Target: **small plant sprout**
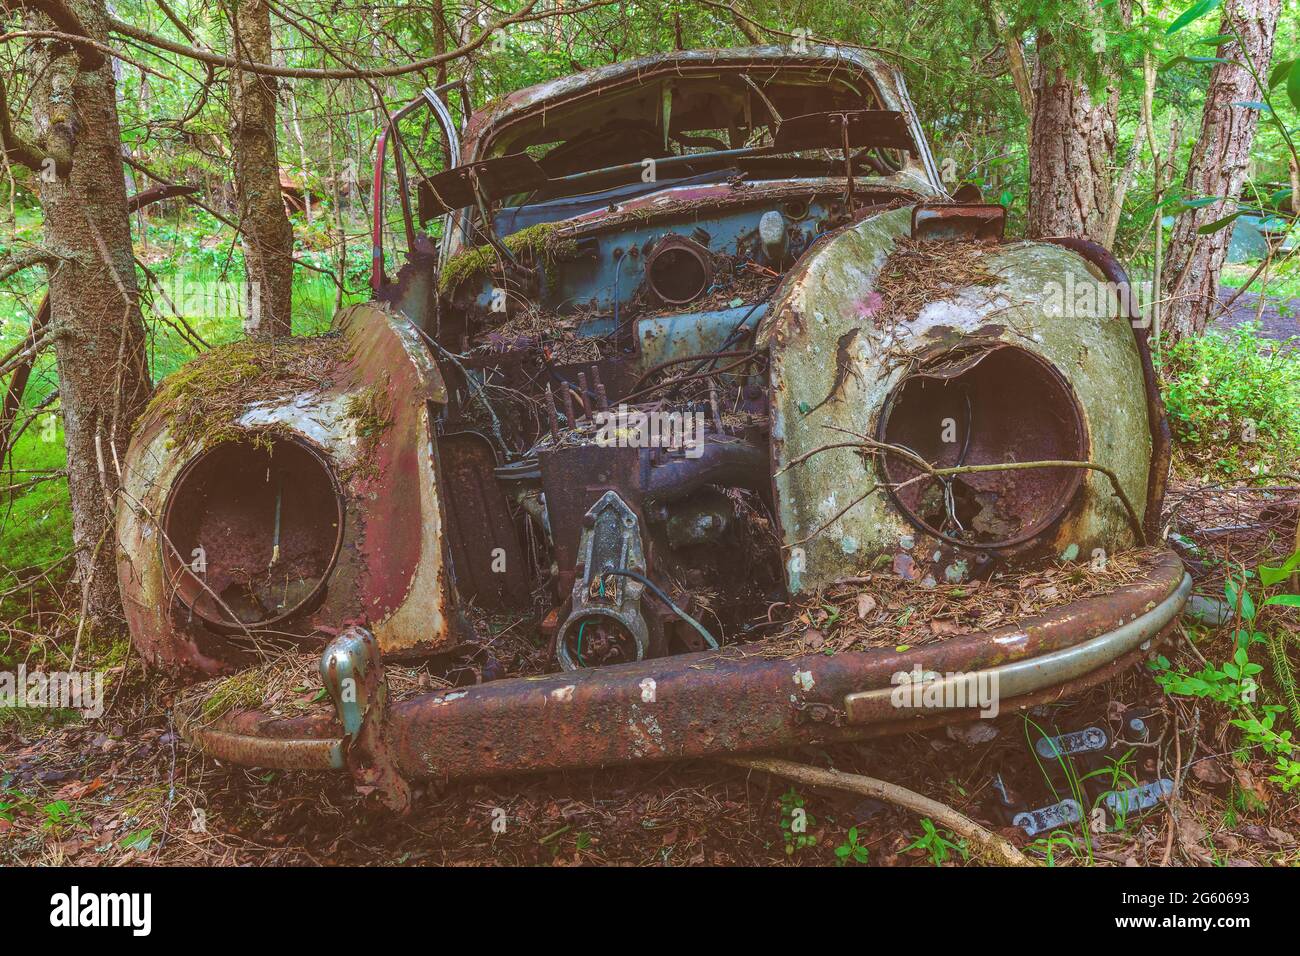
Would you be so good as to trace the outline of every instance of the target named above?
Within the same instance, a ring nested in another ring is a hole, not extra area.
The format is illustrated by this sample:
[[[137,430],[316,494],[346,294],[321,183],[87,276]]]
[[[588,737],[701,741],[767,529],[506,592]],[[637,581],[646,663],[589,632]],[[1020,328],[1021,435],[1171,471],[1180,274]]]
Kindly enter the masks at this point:
[[[922,832],[915,841],[907,846],[905,850],[920,849],[928,854],[932,865],[941,866],[954,854],[959,855],[964,861],[970,857],[966,839],[949,839],[954,836],[949,830],[939,831],[930,819],[922,817],[921,822]]]
[[[868,862],[869,854],[868,848],[859,841],[858,827],[849,828],[844,842],[834,848],[837,866],[845,866],[851,863],[864,864]]]
[[[816,824],[816,819],[806,811],[804,798],[793,788],[780,796],[781,814],[781,825],[787,856],[793,856],[797,851],[816,846],[818,838],[808,832],[809,828]]]

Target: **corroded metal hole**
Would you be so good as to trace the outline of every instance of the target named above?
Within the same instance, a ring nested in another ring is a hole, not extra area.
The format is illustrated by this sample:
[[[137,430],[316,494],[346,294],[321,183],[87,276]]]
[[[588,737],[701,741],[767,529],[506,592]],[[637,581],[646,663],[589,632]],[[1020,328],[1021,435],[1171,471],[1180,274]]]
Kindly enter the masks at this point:
[[[692,241],[678,236],[668,236],[658,244],[648,258],[646,265],[646,277],[651,291],[663,302],[669,304],[685,304],[701,296],[708,288],[712,272],[711,257],[707,249]]]
[[[344,514],[342,499],[333,473],[320,454],[302,442],[263,435],[244,441],[228,441],[202,452],[185,466],[169,493],[163,516],[163,563],[176,598],[196,616],[222,631],[273,625],[317,604],[341,547]]]
[[[1088,443],[1082,414],[1068,382],[1052,365],[1031,352],[1012,346],[997,345],[945,353],[903,380],[889,396],[879,421],[878,437],[888,444],[905,447],[936,467],[1056,460],[1087,461]],[[928,476],[896,455],[885,454],[882,466],[892,495],[907,517],[922,529],[950,543],[977,548],[1005,548],[1034,539],[1065,513],[1084,479],[1084,469],[1063,467],[966,473],[944,479]]]
[[[639,640],[626,624],[612,613],[600,611],[573,619],[563,628],[564,650],[568,653],[562,656],[582,667],[588,667],[630,662],[642,659]]]

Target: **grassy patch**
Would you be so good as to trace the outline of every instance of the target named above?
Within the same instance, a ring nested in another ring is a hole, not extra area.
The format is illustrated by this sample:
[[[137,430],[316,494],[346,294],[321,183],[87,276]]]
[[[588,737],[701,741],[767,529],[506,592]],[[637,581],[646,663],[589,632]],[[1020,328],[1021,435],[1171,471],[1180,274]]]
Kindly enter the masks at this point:
[[[0,621],[15,622],[29,614],[34,606],[54,599],[54,595],[66,582],[72,570],[72,562],[57,563],[72,550],[72,524],[66,480],[62,477],[26,486],[8,494],[0,494],[0,594]],[[14,473],[1,479],[8,485],[18,485],[44,472],[63,469],[66,459],[61,429],[56,432],[38,426],[30,429],[20,438],[14,453]]]
[[[243,256],[229,229],[202,213],[176,221],[150,218],[135,248],[150,273],[138,270],[147,335],[147,357],[153,382],[163,382],[155,400],[171,403],[183,422],[181,435],[202,442],[230,423],[221,413],[220,399],[244,388],[258,389],[257,398],[271,398],[285,390],[319,386],[326,355],[338,350],[338,339],[300,339],[289,347],[257,345],[242,341]],[[23,660],[31,648],[30,634],[56,635],[65,630],[78,598],[67,586],[72,572],[72,527],[67,484],[63,477],[27,485],[27,481],[65,468],[66,457],[58,406],[54,404],[21,435],[0,486],[14,491],[0,491],[0,667]],[[300,266],[293,273],[293,332],[298,337],[319,336],[330,330],[339,294],[331,276]],[[0,284],[0,353],[24,340],[47,285],[43,270],[31,268]],[[54,355],[48,351],[38,359],[26,391],[20,422],[58,386]],[[351,244],[344,306],[367,299],[368,246]],[[40,240],[40,213],[20,208],[13,234],[0,241],[0,254],[23,241]],[[115,641],[126,648],[122,635],[83,636],[81,660],[112,658]],[[327,269],[335,266],[335,255],[302,247],[299,257]],[[279,378],[273,389],[263,387],[268,378]],[[29,719],[9,713],[4,721]]]
[[[1293,257],[1279,267],[1275,266],[1266,283],[1260,277],[1250,284],[1248,291],[1256,293],[1263,293],[1286,300],[1300,297],[1300,260]],[[1255,271],[1258,263],[1238,263],[1225,265],[1220,279],[1221,285],[1233,288],[1240,288],[1245,285]]]
[[[1164,352],[1160,359],[1166,404],[1172,429],[1181,448],[1198,468],[1211,470],[1222,476],[1240,475],[1248,471],[1293,472],[1300,460],[1300,354],[1279,348],[1279,344],[1259,337],[1255,326],[1245,325],[1226,333],[1211,331],[1198,338],[1187,338]]]
[[[201,713],[204,724],[213,722],[231,710],[251,709],[259,706],[264,702],[269,684],[268,678],[263,668],[252,667],[219,681],[202,701]]]

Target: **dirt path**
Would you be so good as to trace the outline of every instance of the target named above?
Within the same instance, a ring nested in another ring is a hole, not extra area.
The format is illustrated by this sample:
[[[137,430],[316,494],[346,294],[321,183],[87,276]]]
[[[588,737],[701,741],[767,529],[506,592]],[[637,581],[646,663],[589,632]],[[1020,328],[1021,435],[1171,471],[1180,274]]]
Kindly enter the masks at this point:
[[[1233,302],[1231,310],[1216,320],[1212,327],[1223,330],[1229,330],[1247,322],[1261,321],[1261,336],[1281,341],[1300,334],[1300,299],[1285,300],[1275,296],[1265,296],[1262,314],[1260,310],[1260,294],[1251,292],[1244,292]],[[1226,286],[1220,286],[1219,299],[1225,304],[1239,290]]]

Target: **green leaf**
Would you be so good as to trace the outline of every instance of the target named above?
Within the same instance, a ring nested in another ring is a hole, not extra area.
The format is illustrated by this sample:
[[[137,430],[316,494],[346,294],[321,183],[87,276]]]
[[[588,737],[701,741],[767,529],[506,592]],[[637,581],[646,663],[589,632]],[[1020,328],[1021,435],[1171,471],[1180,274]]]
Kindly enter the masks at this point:
[[[1276,63],[1270,70],[1267,87],[1271,90],[1284,80],[1291,71],[1294,65],[1298,62],[1296,58],[1293,58]]]
[[[1287,578],[1300,567],[1300,550],[1288,557],[1282,565],[1278,566],[1260,565],[1258,569],[1261,584],[1266,587],[1272,586],[1279,583]]]
[[[1219,231],[1228,226],[1240,216],[1241,212],[1237,212],[1228,216],[1198,228],[1197,232],[1200,234],[1211,234]]]
[[[152,840],[153,828],[147,828],[135,832],[122,839],[119,844],[122,849],[127,850],[136,850],[140,852],[145,852],[152,846]]]
[[[1158,72],[1163,72],[1176,66],[1182,63],[1187,63],[1195,65],[1199,65],[1213,63],[1225,63],[1232,62],[1226,59],[1218,57],[1201,55],[1179,55],[1165,62],[1159,67]]]
[[[1300,595],[1294,594],[1286,594],[1270,597],[1263,602],[1263,606],[1277,606],[1300,607]]]
[[[1171,34],[1180,30],[1219,6],[1221,0],[1200,0],[1185,11],[1167,28],[1167,35]]]
[[[1287,84],[1287,90],[1288,96],[1291,102],[1296,109],[1300,109],[1300,59],[1293,63],[1289,74]]]
[[[1198,45],[1211,45],[1218,46],[1235,39],[1234,35],[1228,34],[1218,34],[1213,36],[1200,39],[1194,42]]]

